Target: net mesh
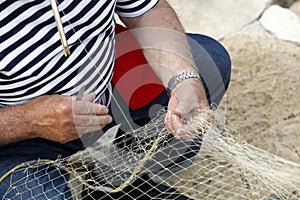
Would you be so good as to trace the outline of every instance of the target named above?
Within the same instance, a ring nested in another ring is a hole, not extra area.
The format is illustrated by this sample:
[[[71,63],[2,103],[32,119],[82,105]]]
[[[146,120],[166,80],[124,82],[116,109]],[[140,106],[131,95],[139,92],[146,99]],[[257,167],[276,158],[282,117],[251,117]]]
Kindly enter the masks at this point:
[[[67,158],[59,158],[55,160],[36,160],[21,164],[10,171],[0,180],[10,179],[10,188],[2,199],[254,199],[273,200],[277,199],[294,200],[300,199],[300,165],[289,161],[259,149],[232,135],[222,125],[220,114],[215,111],[202,111],[184,118],[184,123],[190,126],[190,130],[200,134],[192,141],[184,141],[173,137],[167,133],[164,122],[165,110],[163,109],[146,125],[135,130],[130,130],[115,139],[118,126],[109,130],[93,145]],[[211,115],[209,122],[202,115]]]

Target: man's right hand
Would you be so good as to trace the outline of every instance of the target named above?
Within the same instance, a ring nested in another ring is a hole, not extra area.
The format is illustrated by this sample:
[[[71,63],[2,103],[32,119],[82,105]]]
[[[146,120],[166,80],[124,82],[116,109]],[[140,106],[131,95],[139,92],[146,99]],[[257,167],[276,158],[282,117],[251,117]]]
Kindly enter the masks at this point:
[[[95,98],[95,94],[89,94],[82,97],[82,100],[76,100],[76,96],[49,95],[39,97],[31,101],[26,104],[27,116],[29,123],[31,137],[39,137],[58,142],[64,143],[78,138],[85,133],[100,130],[106,125],[112,122],[112,117],[108,113],[109,111],[107,107],[93,102]]]

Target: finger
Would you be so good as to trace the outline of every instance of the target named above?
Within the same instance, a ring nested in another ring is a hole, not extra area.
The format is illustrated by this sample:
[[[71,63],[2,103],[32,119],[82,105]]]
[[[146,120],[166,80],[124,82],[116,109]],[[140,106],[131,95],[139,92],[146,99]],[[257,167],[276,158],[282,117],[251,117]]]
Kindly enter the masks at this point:
[[[168,111],[166,115],[165,122],[166,127],[168,132],[172,134],[175,138],[178,138],[178,133],[182,127],[183,126],[182,121],[178,115],[171,111]]]
[[[165,120],[165,125],[168,133],[173,134],[174,130],[172,125],[171,116],[172,115],[171,111],[167,111],[165,118],[164,122]]]
[[[193,124],[193,126],[201,126],[201,129],[204,129],[211,125],[213,119],[212,118],[211,112],[210,111],[202,110],[198,110],[200,109],[196,110],[192,113],[191,112],[191,117],[189,119],[189,123]]]
[[[165,121],[166,127],[168,132],[172,134],[175,138],[187,141],[191,141],[193,140],[201,134],[202,130],[202,128],[198,128],[194,126],[196,124],[192,123],[184,122],[183,121],[180,116],[179,117],[176,113],[169,111],[166,116]]]
[[[107,107],[103,105],[100,104],[83,101],[77,101],[73,102],[73,111],[75,115],[92,115],[90,114],[99,115],[104,115],[108,114],[109,111]]]
[[[178,137],[183,140],[187,141],[191,141],[198,137],[198,135],[200,135],[202,131],[203,130],[194,127],[190,125],[184,125],[183,124],[182,129],[180,129],[177,133],[177,137]]]
[[[189,139],[190,140],[194,139],[200,135],[207,129],[211,122],[209,116],[211,116],[207,113],[203,112],[200,110],[196,110],[193,112],[188,114],[190,115],[187,119],[186,123],[184,123],[183,128],[184,132],[183,133],[182,132],[180,137],[184,138],[185,140]]]
[[[105,126],[105,125],[101,126],[97,126],[83,127],[77,127],[76,130],[77,128],[78,137],[80,137],[84,134],[89,133],[96,131],[98,131],[102,130]]]
[[[94,93],[89,93],[91,94],[83,95],[82,97],[82,101],[94,102],[93,101],[95,100],[96,96],[96,94]]]
[[[79,115],[74,117],[76,127],[86,127],[95,126],[102,127],[104,125],[108,124],[112,122],[112,117],[109,115]]]
[[[180,136],[181,134],[182,136],[183,128],[183,124],[181,119],[178,115],[174,114],[172,114],[171,117],[171,124],[173,128],[174,132],[173,135],[176,137],[174,138],[181,139]]]
[[[77,101],[81,101],[92,102],[95,100],[96,96],[96,94],[94,93],[90,93],[86,95],[78,95],[72,96],[72,100],[73,102]]]
[[[182,105],[178,103],[177,105],[172,111],[174,114],[180,117],[185,113],[185,109],[183,105],[182,107]]]

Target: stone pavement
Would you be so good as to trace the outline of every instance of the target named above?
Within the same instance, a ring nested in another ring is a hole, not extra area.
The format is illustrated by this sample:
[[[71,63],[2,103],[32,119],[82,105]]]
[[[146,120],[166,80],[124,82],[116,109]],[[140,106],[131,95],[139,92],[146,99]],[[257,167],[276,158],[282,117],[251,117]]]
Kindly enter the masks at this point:
[[[227,36],[240,32],[256,32],[266,34],[274,35],[281,39],[294,42],[300,43],[300,0],[294,3],[289,9],[273,4],[271,0],[209,0],[211,1],[203,0],[168,0],[169,2],[177,13],[183,25],[188,32],[195,32],[209,35],[219,40]]]

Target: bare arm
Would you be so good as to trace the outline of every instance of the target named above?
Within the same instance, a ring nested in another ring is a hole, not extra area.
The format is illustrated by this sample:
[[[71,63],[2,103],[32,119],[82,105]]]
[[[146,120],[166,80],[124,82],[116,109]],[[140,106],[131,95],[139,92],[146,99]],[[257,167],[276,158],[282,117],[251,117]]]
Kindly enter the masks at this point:
[[[0,145],[2,145],[27,139],[39,137],[63,143],[79,138],[82,134],[93,131],[99,130],[112,121],[111,117],[108,114],[108,107],[99,104],[93,103],[95,96],[93,93],[88,95],[84,96],[82,100],[76,102],[75,97],[56,95],[41,96],[25,104],[0,109]]]
[[[26,107],[23,105],[19,105],[17,106],[13,106],[6,108],[1,108],[0,111],[0,145],[6,144],[21,140],[28,139],[31,137],[30,134],[30,129],[28,117]]]
[[[195,70],[190,48],[185,35],[184,29],[178,19],[176,14],[169,4],[164,0],[160,0],[156,7],[139,17],[135,18],[120,18],[128,28],[133,29],[142,28],[134,32],[140,43],[143,48],[144,53],[148,61],[157,74],[162,80],[164,85],[166,86],[171,77],[175,74],[182,72],[182,71]]]
[[[125,25],[131,29],[137,29],[134,33],[142,47],[146,58],[153,69],[160,78],[166,87],[171,77],[185,71],[197,71],[192,56],[185,32],[174,11],[168,3],[164,0],[160,0],[160,2],[151,10],[139,17],[135,18],[121,18]],[[194,110],[208,107],[208,102],[201,81],[193,78],[180,82],[172,91],[170,101],[168,107],[168,112],[165,120],[167,129],[176,137],[184,139],[192,139],[193,136],[186,135],[184,131],[185,127],[181,119],[182,115],[186,114]]]

